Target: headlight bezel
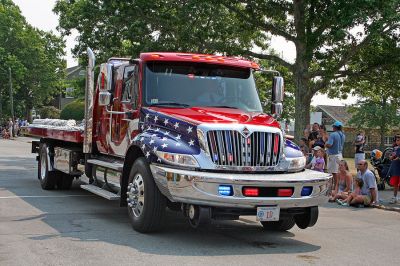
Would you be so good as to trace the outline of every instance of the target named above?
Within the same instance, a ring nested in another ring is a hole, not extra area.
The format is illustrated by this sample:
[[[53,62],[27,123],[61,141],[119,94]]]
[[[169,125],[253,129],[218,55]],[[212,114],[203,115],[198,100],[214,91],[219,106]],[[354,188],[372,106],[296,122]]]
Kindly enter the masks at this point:
[[[184,154],[168,152],[160,151],[156,151],[156,153],[157,157],[161,159],[163,162],[174,165],[187,167],[196,168],[200,167],[200,166],[198,162],[193,155],[188,154]]]

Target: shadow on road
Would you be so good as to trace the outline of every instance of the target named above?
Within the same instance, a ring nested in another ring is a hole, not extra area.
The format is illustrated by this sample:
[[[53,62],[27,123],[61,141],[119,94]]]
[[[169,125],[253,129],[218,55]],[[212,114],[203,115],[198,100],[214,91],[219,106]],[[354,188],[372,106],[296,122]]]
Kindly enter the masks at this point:
[[[66,238],[70,241],[95,241],[129,247],[144,253],[151,254],[183,256],[218,256],[263,254],[302,253],[312,252],[320,249],[320,246],[296,240],[294,234],[290,232],[279,233],[275,232],[265,232],[259,224],[247,219],[236,221],[218,221],[205,228],[197,230],[191,228],[181,213],[168,211],[164,230],[160,233],[148,234],[142,234],[135,231],[130,226],[125,208],[120,208],[118,202],[111,202],[93,195],[79,188],[79,181],[74,181],[73,188],[69,191],[45,191],[41,189],[37,177],[37,172],[35,159],[8,158],[0,157],[0,187],[5,189],[20,197],[27,203],[40,211],[39,215],[26,215],[14,219],[15,225],[24,226],[20,223],[29,223],[35,221],[42,221],[54,229],[58,233],[34,235],[29,238],[38,241],[42,241],[53,238]]]

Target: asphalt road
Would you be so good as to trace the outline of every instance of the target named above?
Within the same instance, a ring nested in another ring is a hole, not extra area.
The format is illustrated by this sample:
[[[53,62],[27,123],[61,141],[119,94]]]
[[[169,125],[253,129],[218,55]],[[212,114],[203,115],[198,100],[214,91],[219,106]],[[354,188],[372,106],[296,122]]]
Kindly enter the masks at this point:
[[[192,229],[180,213],[169,212],[165,230],[161,233],[146,235],[133,231],[130,226],[125,208],[120,208],[116,202],[110,202],[80,189],[78,182],[74,183],[73,189],[69,191],[45,191],[41,189],[37,177],[37,167],[34,154],[30,154],[30,145],[25,138],[17,140],[0,140],[0,265],[172,265],[342,265],[400,265],[400,213],[370,208],[347,208],[329,204],[320,208],[320,217],[316,226],[303,230],[296,227],[288,232],[280,233],[264,232],[259,224],[250,216],[238,221],[214,222],[210,227],[199,230]]]

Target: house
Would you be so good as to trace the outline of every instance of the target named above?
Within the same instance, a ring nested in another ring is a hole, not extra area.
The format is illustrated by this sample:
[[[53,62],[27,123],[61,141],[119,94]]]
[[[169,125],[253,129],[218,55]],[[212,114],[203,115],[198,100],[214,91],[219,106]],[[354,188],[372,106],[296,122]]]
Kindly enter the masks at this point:
[[[53,105],[57,108],[61,110],[67,104],[75,100],[73,96],[74,87],[69,86],[62,92],[57,96],[55,98],[53,102]],[[68,85],[68,82],[83,76],[85,71],[83,67],[78,65],[77,66],[71,67],[66,69],[66,80]]]
[[[356,136],[361,129],[354,126],[349,123],[349,122],[352,117],[352,113],[349,111],[350,107],[348,106],[337,106],[321,105],[317,105],[314,112],[319,112],[322,114],[321,123],[326,126],[328,132],[332,132],[332,124],[336,121],[340,121],[343,125],[343,130],[346,135],[345,147],[343,153],[345,157],[354,157],[354,149],[353,142]],[[367,152],[380,147],[380,134],[378,128],[363,128],[366,136],[366,144],[365,148]],[[397,127],[397,129],[393,130],[387,135],[385,137],[385,146],[390,147],[392,143],[393,136],[400,133],[400,131]]]

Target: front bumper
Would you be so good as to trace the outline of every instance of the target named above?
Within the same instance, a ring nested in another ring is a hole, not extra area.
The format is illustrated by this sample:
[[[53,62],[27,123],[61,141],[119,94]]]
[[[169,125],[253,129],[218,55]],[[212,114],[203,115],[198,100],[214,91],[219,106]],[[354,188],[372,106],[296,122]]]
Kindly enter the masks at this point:
[[[205,172],[176,169],[152,164],[150,167],[156,183],[161,192],[171,201],[185,203],[208,206],[240,208],[254,208],[258,206],[278,206],[282,209],[301,207],[317,206],[327,202],[330,188],[331,175],[314,171],[308,170],[296,173],[273,174],[271,173],[266,174],[248,173],[225,173]],[[242,193],[242,186],[265,187],[294,187],[294,194],[290,197],[245,197]],[[233,196],[221,196],[218,191],[219,185],[231,185],[233,188]],[[312,194],[308,196],[301,196],[301,191],[304,186],[313,186]]]

